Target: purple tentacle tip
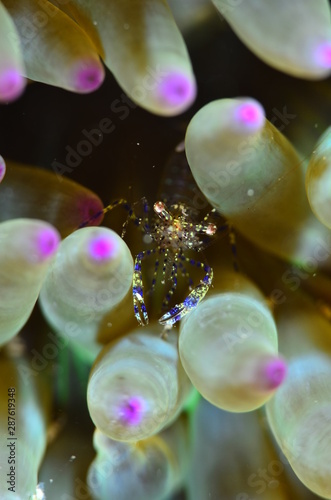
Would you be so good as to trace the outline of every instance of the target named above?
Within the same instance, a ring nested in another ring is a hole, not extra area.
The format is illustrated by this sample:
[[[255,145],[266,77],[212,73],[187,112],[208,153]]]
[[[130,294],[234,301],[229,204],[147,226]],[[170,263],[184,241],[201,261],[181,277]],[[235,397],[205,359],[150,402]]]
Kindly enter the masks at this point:
[[[124,404],[120,407],[119,412],[119,416],[121,421],[126,425],[135,426],[140,424],[143,418],[145,412],[146,406],[145,401],[141,398],[136,396],[130,398],[124,402]]]
[[[5,175],[6,169],[5,161],[4,160],[2,156],[0,156],[0,182],[2,181]]]
[[[92,238],[89,242],[88,247],[88,251],[90,256],[93,260],[100,261],[104,261],[113,258],[117,254],[119,249],[118,244],[115,239],[112,235],[108,235],[102,234],[104,235],[98,235]]]
[[[287,366],[285,362],[282,358],[275,358],[277,359],[272,359],[268,361],[264,367],[263,371],[265,384],[267,389],[271,390],[275,389],[281,385],[285,378],[287,373]]]
[[[45,228],[39,232],[38,237],[37,244],[38,252],[40,260],[45,260],[53,255],[57,250],[60,242],[60,238],[58,234],[54,229],[50,228]]]
[[[331,41],[329,41],[323,43],[319,45],[315,53],[315,59],[318,65],[323,68],[327,69],[331,69]]]
[[[105,74],[102,64],[91,63],[82,65],[75,71],[74,80],[74,87],[77,92],[84,93],[88,93],[94,91],[100,87],[104,79]]]
[[[23,91],[25,87],[25,80],[23,76],[15,69],[5,69],[0,74],[0,101],[10,102],[14,100],[20,96]]]
[[[196,95],[196,86],[194,80],[188,76],[184,74],[176,72],[172,72],[163,77],[158,87],[158,93],[160,100],[171,107],[187,107],[192,103]]]
[[[246,101],[238,106],[235,110],[235,119],[239,124],[245,128],[253,131],[258,130],[264,125],[265,121],[265,113],[263,107],[256,101]]]

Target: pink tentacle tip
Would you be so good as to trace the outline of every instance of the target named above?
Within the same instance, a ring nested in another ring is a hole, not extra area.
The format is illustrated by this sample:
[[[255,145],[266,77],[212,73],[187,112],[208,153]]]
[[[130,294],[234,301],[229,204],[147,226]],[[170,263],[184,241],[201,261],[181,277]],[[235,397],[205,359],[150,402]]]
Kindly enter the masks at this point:
[[[278,388],[283,382],[286,376],[287,372],[287,366],[285,362],[282,358],[276,358],[268,361],[265,365],[263,369],[264,383],[267,389],[272,390]]]
[[[80,93],[89,93],[94,91],[100,87],[103,82],[105,75],[104,69],[102,65],[93,63],[83,65],[77,69],[74,74],[74,81],[73,85],[75,90]]]
[[[171,72],[164,76],[158,86],[158,96],[163,103],[171,107],[177,107],[184,108],[189,106],[194,101],[196,94],[196,86],[194,80],[187,75],[176,72]]]
[[[119,248],[118,244],[113,236],[109,235],[103,235],[99,235],[92,238],[89,242],[88,247],[88,251],[91,258],[96,261],[103,261],[114,258],[117,255]]]
[[[330,41],[322,43],[318,46],[315,52],[315,59],[318,65],[323,68],[327,69],[331,69],[331,41]]]
[[[123,423],[130,426],[135,426],[140,424],[144,416],[146,408],[146,402],[141,398],[136,396],[130,398],[125,401],[123,405],[119,409],[119,417],[122,422]]]
[[[251,131],[258,130],[264,125],[265,121],[265,113],[263,108],[259,102],[255,101],[246,101],[238,106],[235,110],[235,115],[234,117],[237,122],[246,129],[253,130]]]
[[[45,260],[52,256],[57,250],[60,242],[60,238],[58,232],[51,228],[45,228],[39,232],[37,242],[37,247],[40,260]]]
[[[2,156],[0,156],[0,182],[2,181],[5,175],[6,169],[5,161],[4,160]]]
[[[5,69],[0,74],[0,101],[10,102],[18,98],[22,93],[25,87],[25,80],[23,76],[15,69]]]

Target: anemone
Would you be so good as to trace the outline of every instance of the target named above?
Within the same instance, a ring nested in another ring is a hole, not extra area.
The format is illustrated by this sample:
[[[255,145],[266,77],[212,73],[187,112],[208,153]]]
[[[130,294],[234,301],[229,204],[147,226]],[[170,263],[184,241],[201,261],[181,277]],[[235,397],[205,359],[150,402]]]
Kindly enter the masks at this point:
[[[4,0],[0,5],[0,138],[0,296],[1,444],[0,497],[5,499],[186,500],[314,499],[331,497],[330,465],[331,408],[330,203],[330,80],[318,81],[331,75],[330,2],[253,0],[175,1],[149,0]]]

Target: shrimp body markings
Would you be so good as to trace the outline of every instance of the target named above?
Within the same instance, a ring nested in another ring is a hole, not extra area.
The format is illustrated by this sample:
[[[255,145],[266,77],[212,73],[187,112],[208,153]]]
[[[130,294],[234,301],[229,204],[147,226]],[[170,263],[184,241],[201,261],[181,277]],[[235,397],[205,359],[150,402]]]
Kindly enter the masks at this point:
[[[213,280],[213,270],[209,265],[186,256],[185,253],[190,250],[200,252],[206,246],[206,242],[220,230],[227,229],[227,224],[219,228],[214,221],[217,213],[215,208],[208,213],[201,222],[196,223],[192,217],[191,208],[182,203],[175,203],[168,206],[162,201],[155,202],[153,206],[153,216],[150,218],[150,209],[146,199],[143,198],[144,217],[138,217],[128,202],[123,199],[118,200],[103,209],[104,214],[118,206],[122,206],[128,212],[128,216],[123,226],[122,237],[125,236],[127,226],[130,220],[140,227],[150,241],[154,243],[156,247],[139,252],[135,257],[132,288],[134,313],[139,325],[148,325],[149,319],[144,299],[144,288],[142,274],[143,261],[152,255],[156,255],[154,267],[154,275],[151,286],[150,291],[154,289],[161,259],[163,263],[162,274],[164,284],[169,262],[171,262],[170,279],[172,284],[163,301],[163,307],[167,307],[177,287],[178,273],[190,280],[190,292],[183,302],[175,305],[158,320],[163,326],[171,326],[181,319],[191,310],[195,308],[208,292]],[[192,287],[193,283],[186,269],[186,265],[198,267],[204,271],[204,277],[196,287]]]
[[[189,293],[183,301],[175,305],[159,318],[159,323],[166,327],[170,327],[180,320],[198,305],[208,292],[213,280],[213,270],[206,262],[192,258],[192,252],[201,252],[212,240],[216,233],[230,229],[228,225],[217,210],[213,208],[199,221],[199,209],[207,207],[209,204],[195,183],[182,148],[177,148],[174,154],[166,166],[160,186],[159,198],[151,209],[146,198],[131,205],[124,199],[119,199],[104,208],[103,211],[93,216],[93,220],[121,205],[127,213],[127,217],[122,227],[122,238],[124,238],[129,222],[133,222],[144,233],[143,242],[153,244],[153,248],[138,252],[134,259],[133,283],[132,287],[134,314],[139,324],[143,326],[149,324],[149,317],[145,303],[142,270],[143,264],[149,257],[154,256],[154,273],[149,293],[153,292],[161,275],[161,284],[170,283],[170,287],[165,295],[162,306],[166,311],[177,288],[179,276],[187,280],[189,287]],[[204,274],[198,285],[194,286],[188,268],[192,267],[199,268]],[[139,215],[135,209],[140,204]],[[86,223],[83,223],[80,227],[87,225],[92,219]],[[236,247],[232,244],[233,254]],[[199,199],[199,204],[193,201]],[[143,209],[141,214],[141,204]]]

